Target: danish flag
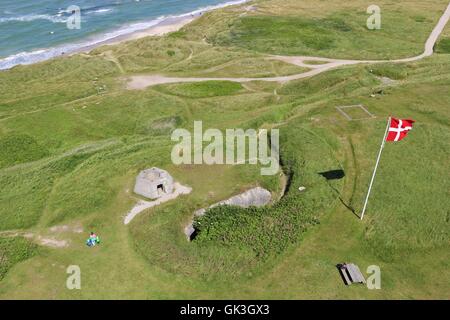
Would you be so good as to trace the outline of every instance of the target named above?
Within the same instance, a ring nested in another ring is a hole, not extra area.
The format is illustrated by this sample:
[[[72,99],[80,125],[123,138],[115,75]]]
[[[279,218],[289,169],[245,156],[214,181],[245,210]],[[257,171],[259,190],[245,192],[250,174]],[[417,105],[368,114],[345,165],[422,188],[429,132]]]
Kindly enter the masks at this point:
[[[391,118],[390,127],[389,125],[388,133],[386,137],[386,141],[399,141],[406,137],[407,133],[412,129],[412,126],[415,121],[414,120],[400,119]]]
[[[390,118],[388,119],[388,123],[386,127],[385,135],[382,141],[376,162],[375,166],[369,186],[368,192],[367,193],[362,211],[360,217],[361,221],[363,219],[366,209],[368,201],[374,180],[383,149],[385,145],[385,141],[399,141],[406,137],[407,133],[412,130],[412,126],[415,121],[414,120],[400,119]]]

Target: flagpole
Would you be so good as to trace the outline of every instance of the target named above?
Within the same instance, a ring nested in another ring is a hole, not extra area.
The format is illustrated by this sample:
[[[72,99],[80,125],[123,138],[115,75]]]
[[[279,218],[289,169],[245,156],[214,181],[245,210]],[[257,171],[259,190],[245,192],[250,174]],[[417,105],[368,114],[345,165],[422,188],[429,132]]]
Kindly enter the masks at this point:
[[[391,117],[389,117],[388,120],[384,135],[380,148],[376,162],[376,163],[372,176],[369,186],[369,188],[366,196],[365,201],[361,215],[360,219],[362,220],[364,216],[369,197],[376,173],[383,149],[385,144],[386,138],[390,124],[391,120]]]

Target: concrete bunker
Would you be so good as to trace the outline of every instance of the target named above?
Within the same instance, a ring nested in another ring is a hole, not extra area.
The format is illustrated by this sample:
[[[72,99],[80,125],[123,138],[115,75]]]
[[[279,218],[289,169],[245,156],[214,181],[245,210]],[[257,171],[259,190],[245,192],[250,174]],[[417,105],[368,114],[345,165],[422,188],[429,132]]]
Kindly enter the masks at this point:
[[[174,189],[174,181],[171,175],[167,171],[154,167],[144,170],[140,172],[136,179],[136,183],[133,191],[137,194],[150,199],[156,199],[161,197],[164,195],[173,193]]]

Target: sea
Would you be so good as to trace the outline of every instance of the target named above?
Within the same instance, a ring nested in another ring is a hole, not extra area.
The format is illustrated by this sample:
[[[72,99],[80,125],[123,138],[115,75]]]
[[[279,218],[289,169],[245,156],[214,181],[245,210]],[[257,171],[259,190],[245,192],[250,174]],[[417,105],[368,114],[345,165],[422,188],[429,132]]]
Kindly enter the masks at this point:
[[[49,59],[56,56],[77,51],[81,48],[94,46],[99,43],[151,27],[171,19],[231,5],[247,2],[243,0],[102,0],[0,0],[0,70],[8,69],[19,64],[28,64]]]

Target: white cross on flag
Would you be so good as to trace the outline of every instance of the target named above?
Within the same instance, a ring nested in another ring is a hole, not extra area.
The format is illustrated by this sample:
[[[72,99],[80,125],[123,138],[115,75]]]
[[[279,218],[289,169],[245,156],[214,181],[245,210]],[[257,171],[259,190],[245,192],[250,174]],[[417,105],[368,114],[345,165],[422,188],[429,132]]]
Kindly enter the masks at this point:
[[[399,141],[403,139],[412,128],[412,126],[415,121],[413,120],[399,119],[391,118],[390,127],[389,125],[388,133],[386,137],[386,141]]]

